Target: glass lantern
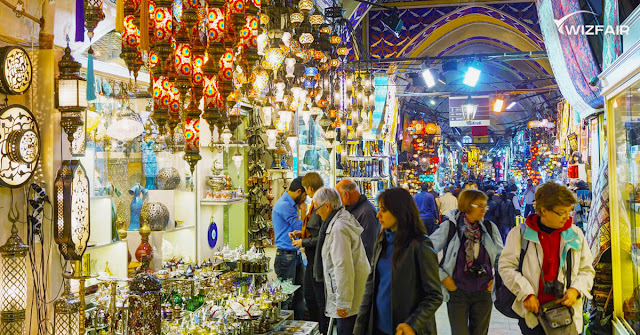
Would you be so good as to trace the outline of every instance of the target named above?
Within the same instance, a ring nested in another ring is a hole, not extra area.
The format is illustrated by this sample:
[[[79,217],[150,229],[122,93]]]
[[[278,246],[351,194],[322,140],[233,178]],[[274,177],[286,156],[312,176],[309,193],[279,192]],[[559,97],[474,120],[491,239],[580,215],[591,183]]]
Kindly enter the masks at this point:
[[[80,301],[70,291],[70,284],[69,280],[65,280],[65,286],[63,296],[54,302],[54,326],[53,335],[77,335],[79,332],[79,313],[81,305]]]
[[[0,254],[2,258],[2,264],[0,276],[0,297],[2,298],[0,302],[0,334],[7,335],[20,335],[25,334],[24,322],[27,298],[27,281],[26,258],[28,250],[28,246],[24,244],[18,234],[17,226],[12,224],[11,234],[6,243],[0,249]]]

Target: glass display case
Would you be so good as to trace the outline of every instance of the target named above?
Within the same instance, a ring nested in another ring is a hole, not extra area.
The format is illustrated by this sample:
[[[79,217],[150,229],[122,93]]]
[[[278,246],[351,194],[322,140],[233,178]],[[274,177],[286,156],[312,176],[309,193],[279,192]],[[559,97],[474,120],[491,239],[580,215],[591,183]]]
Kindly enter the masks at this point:
[[[294,170],[297,171],[297,175],[302,176],[309,172],[318,172],[323,179],[325,185],[335,185],[335,164],[332,163],[334,150],[329,151],[324,145],[324,138],[320,127],[314,118],[310,118],[306,121],[301,117],[299,117],[298,128],[298,154],[294,161]]]
[[[610,173],[611,231],[612,264],[614,284],[613,294],[615,315],[614,327],[619,334],[629,334],[640,333],[640,220],[640,81],[618,91],[607,103],[609,126],[609,133],[613,135],[609,144]]]

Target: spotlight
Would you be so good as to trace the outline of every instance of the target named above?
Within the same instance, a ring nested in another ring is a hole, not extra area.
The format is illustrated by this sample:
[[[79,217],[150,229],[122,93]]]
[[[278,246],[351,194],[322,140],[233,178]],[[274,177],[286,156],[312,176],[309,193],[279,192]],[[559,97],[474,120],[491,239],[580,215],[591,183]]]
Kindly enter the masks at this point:
[[[504,105],[504,99],[500,97],[497,97],[494,102],[493,105],[493,109],[492,107],[493,112],[497,113],[501,113]]]
[[[393,7],[391,14],[386,17],[382,20],[383,25],[394,33],[395,36],[399,38],[400,32],[402,31],[403,27],[403,23],[398,13],[399,12],[397,7]]]
[[[426,62],[422,64],[421,63],[422,76],[424,80],[427,87],[430,88],[434,87],[436,83],[435,84],[435,79],[431,70],[428,66]]]
[[[510,110],[517,104],[515,103],[517,102],[513,101],[507,106],[506,110]]]
[[[471,87],[475,87],[478,81],[481,71],[477,65],[473,64],[468,67],[464,77],[463,84],[464,84]]]
[[[431,99],[430,102],[431,105],[435,105],[435,103],[436,103],[434,99]]]

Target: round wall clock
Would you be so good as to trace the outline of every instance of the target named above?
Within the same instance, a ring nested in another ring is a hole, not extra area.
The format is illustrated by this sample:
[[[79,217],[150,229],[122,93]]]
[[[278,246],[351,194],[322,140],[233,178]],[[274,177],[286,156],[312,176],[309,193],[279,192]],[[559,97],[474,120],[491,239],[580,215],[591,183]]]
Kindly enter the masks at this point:
[[[26,107],[19,105],[10,105],[0,110],[0,186],[15,188],[19,188],[28,182],[33,175],[37,167],[40,153],[39,129],[34,116]]]
[[[0,48],[0,92],[5,94],[16,95],[23,94],[29,89],[32,79],[32,64],[28,54],[23,48],[16,46],[9,46]]]
[[[55,234],[54,238],[63,257],[68,260],[81,260],[86,248],[90,233],[89,192],[89,180],[85,170],[79,160],[64,161],[59,170],[54,184],[55,194],[54,202]]]

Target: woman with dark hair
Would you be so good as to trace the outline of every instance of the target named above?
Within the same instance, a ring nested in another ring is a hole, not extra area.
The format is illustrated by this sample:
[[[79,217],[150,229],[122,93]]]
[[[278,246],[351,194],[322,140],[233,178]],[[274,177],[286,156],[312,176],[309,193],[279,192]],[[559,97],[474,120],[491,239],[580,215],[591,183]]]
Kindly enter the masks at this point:
[[[367,280],[365,291],[356,322],[354,334],[361,335],[402,334],[406,335],[423,334],[437,334],[435,317],[435,313],[442,302],[442,293],[439,285],[437,256],[420,217],[418,209],[409,192],[401,188],[390,188],[381,193],[378,199],[379,209],[377,216],[383,229],[379,235],[375,245],[371,271]]]
[[[458,209],[448,213],[448,219],[440,224],[440,228],[431,236],[436,253],[443,249],[443,260],[440,265],[439,273],[443,286],[443,293],[445,297],[452,334],[461,335],[487,335],[492,308],[492,301],[491,292],[493,285],[494,266],[496,257],[501,253],[503,245],[499,230],[492,222],[483,219],[488,208],[487,197],[481,190],[467,189],[460,193],[458,200]]]

